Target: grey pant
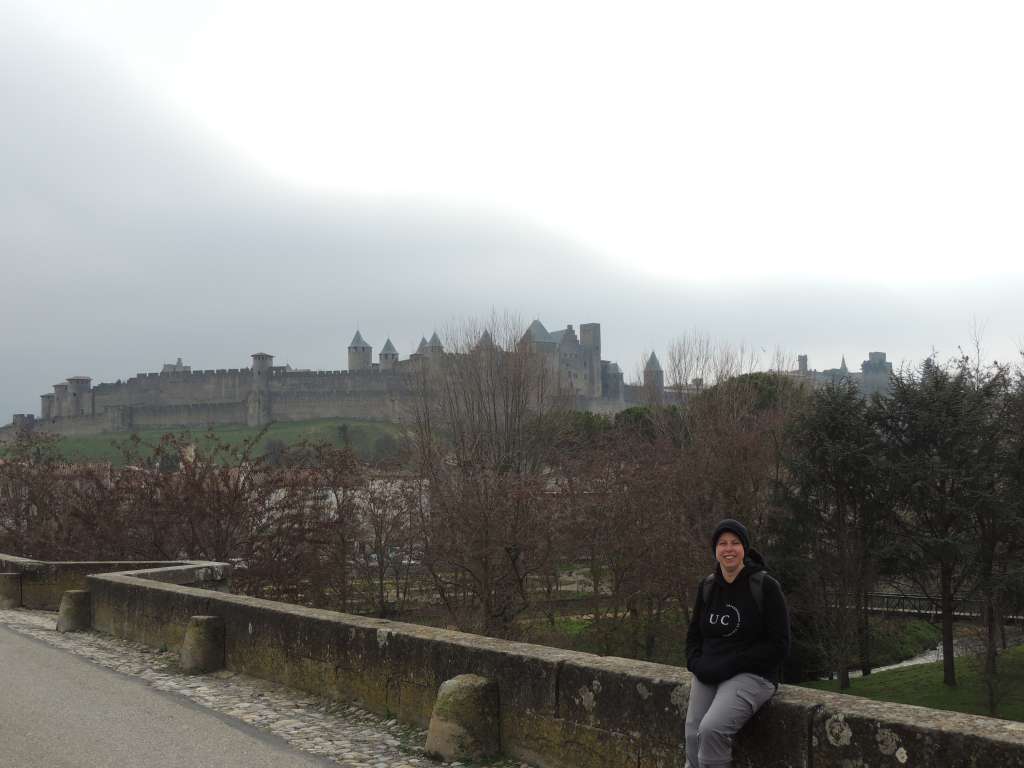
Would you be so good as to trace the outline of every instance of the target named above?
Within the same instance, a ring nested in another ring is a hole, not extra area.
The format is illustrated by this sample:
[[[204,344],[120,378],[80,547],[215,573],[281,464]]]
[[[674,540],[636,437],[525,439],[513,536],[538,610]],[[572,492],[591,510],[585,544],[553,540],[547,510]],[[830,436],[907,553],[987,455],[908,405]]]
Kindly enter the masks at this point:
[[[685,743],[688,768],[729,768],[732,763],[732,745],[733,737],[761,706],[771,698],[776,689],[775,684],[753,673],[741,673],[715,686],[702,683],[693,677],[685,725]]]

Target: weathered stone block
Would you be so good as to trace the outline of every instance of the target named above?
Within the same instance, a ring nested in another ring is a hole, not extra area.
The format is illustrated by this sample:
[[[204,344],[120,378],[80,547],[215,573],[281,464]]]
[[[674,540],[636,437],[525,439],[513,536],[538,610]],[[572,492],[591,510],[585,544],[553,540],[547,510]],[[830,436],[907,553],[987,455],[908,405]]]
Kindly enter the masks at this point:
[[[88,590],[68,590],[63,593],[59,606],[56,630],[61,633],[87,630],[91,628],[91,597]]]
[[[223,619],[218,616],[193,616],[188,623],[179,655],[182,670],[188,673],[207,673],[224,668],[225,650],[225,627]]]
[[[1024,768],[1024,724],[915,706],[873,701],[853,696],[818,694],[820,708],[814,719],[811,735],[814,768],[840,768],[922,766],[941,766],[951,768]]]
[[[17,608],[22,605],[21,588],[21,573],[0,573],[0,609],[8,609]]]
[[[464,674],[445,681],[440,687],[435,701],[426,743],[426,754],[435,755],[446,761],[477,760],[497,756],[501,749],[498,687],[496,683],[478,675]]]
[[[616,657],[596,657],[582,654],[564,662],[559,673],[558,718],[586,729],[578,729],[581,735],[606,729],[618,734],[630,744],[628,750],[646,765],[671,765],[676,762],[683,736],[683,728],[689,693],[690,675],[681,668]]]

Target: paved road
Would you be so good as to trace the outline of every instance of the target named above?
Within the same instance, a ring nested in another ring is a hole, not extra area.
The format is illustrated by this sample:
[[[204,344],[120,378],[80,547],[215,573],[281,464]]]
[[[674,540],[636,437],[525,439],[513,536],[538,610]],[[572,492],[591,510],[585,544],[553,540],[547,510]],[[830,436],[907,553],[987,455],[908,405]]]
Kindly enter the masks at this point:
[[[311,768],[335,765],[291,749],[283,740],[151,688],[138,681],[91,664],[86,661],[0,626],[0,768],[242,768]]]

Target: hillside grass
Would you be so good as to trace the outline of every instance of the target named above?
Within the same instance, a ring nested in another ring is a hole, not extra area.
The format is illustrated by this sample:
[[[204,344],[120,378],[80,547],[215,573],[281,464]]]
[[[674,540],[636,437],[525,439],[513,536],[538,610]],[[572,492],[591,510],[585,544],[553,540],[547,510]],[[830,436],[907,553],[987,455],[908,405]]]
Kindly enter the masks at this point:
[[[930,707],[937,709],[977,715],[989,715],[981,658],[974,656],[967,656],[956,659],[957,687],[950,688],[943,685],[943,670],[941,661],[882,672],[851,680],[851,688],[839,692],[838,681],[817,681],[800,684],[805,687],[859,696],[871,699]],[[997,700],[998,704],[995,716],[1013,721],[1024,721],[1024,646],[1017,646],[1000,654],[998,665]]]
[[[381,452],[390,448],[401,438],[402,430],[399,425],[387,422],[374,422],[335,418],[295,422],[276,422],[270,425],[259,439],[254,455],[262,455],[269,441],[280,441],[289,446],[303,441],[322,442],[341,447],[348,444],[362,460],[372,460],[378,458]],[[144,454],[147,446],[155,446],[166,433],[185,434],[201,448],[209,446],[211,434],[224,443],[238,446],[259,436],[262,429],[237,425],[227,425],[208,428],[175,428],[166,427],[82,437],[61,437],[56,445],[60,455],[69,461],[110,462],[120,466],[123,462],[122,446],[127,444],[133,433],[141,441]]]

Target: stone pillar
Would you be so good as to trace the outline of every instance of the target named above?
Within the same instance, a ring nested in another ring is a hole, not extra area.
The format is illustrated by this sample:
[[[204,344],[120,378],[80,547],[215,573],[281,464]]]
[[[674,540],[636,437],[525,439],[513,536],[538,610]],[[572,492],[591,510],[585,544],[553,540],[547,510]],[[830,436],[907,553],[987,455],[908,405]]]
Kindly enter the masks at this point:
[[[21,573],[0,573],[0,609],[8,609],[17,608],[22,605],[21,580]]]
[[[223,619],[218,616],[192,616],[186,629],[183,643],[179,653],[179,658],[182,671],[189,673],[205,673],[223,669],[225,662],[225,627]]]
[[[498,687],[495,682],[481,676],[466,674],[445,681],[440,687],[431,718],[425,749],[427,754],[438,756],[446,762],[485,759],[500,754],[500,727]]]
[[[57,631],[62,633],[69,632],[84,631],[91,628],[91,602],[89,590],[69,590],[64,592],[60,601],[57,625]]]

